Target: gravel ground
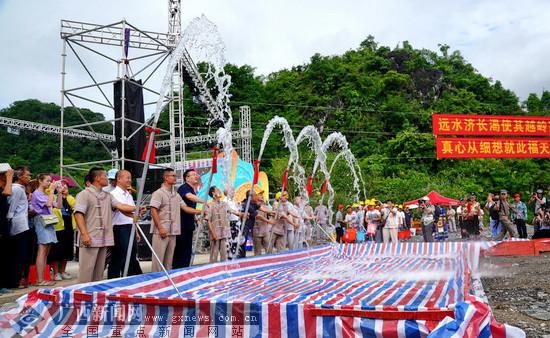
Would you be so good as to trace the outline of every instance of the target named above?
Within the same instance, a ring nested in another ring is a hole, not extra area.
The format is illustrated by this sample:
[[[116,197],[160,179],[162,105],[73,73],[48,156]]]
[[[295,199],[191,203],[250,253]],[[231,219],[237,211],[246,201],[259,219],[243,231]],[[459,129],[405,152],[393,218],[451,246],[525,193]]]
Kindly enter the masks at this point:
[[[506,323],[523,329],[529,338],[550,338],[550,252],[539,256],[494,257],[486,258],[485,262],[493,266],[493,272],[482,278],[483,286],[496,320],[502,323]]]

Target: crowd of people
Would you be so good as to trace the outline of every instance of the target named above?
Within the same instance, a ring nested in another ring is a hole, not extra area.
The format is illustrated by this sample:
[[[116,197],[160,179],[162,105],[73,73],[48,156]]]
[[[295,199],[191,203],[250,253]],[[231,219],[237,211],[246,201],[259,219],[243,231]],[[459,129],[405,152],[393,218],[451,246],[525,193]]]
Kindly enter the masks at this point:
[[[126,170],[105,170],[99,167],[90,169],[84,180],[85,188],[74,196],[70,194],[67,180],[54,181],[51,174],[39,174],[33,179],[29,167],[18,167],[0,173],[0,249],[4,255],[14,258],[2,262],[5,273],[0,276],[0,292],[7,292],[13,288],[29,287],[30,271],[36,269],[36,286],[54,286],[58,281],[75,278],[66,270],[67,262],[75,260],[75,248],[78,255],[78,282],[88,282],[102,280],[106,269],[108,278],[123,277],[129,243],[133,242],[128,264],[128,275],[142,274],[137,255],[137,243],[142,239],[138,231],[131,239],[132,227],[146,212],[146,207],[137,208],[134,199],[131,173]],[[195,170],[184,171],[184,183],[176,189],[176,172],[167,168],[163,174],[163,183],[151,196],[148,206],[151,218],[150,229],[153,254],[151,270],[172,269],[191,266],[195,229],[203,224],[209,232],[210,262],[246,257],[246,238],[252,237],[255,255],[307,246],[311,240],[313,223],[328,224],[328,209],[320,203],[315,212],[307,203],[303,205],[300,197],[296,197],[293,204],[288,201],[288,192],[284,192],[272,206],[267,205],[263,191],[257,191],[244,201],[235,201],[233,189],[229,188],[223,192],[217,187],[211,187],[208,193],[212,200],[208,202],[196,195],[202,181]],[[46,278],[48,266],[53,272],[52,278]],[[204,204],[203,208],[197,208],[197,204]]]
[[[507,237],[527,238],[528,204],[535,208],[531,223],[534,227],[534,238],[547,237],[550,230],[550,196],[544,196],[543,190],[537,190],[525,204],[518,193],[510,200],[507,190],[489,194],[484,204],[479,203],[474,193],[460,200],[461,204],[457,208],[432,204],[428,196],[419,200],[417,210],[387,200],[383,202],[372,200],[338,207],[333,219],[330,210],[319,198],[314,209],[307,200],[298,195],[291,201],[288,191],[278,192],[271,204],[258,185],[253,191],[248,191],[244,200],[236,200],[233,188],[211,186],[208,191],[209,201],[196,195],[201,183],[199,174],[191,168],[183,173],[184,183],[176,189],[176,172],[171,168],[164,169],[162,185],[152,194],[148,207],[136,207],[131,173],[126,170],[105,170],[99,167],[90,169],[84,181],[86,188],[73,197],[65,180],[53,181],[51,174],[38,174],[34,180],[28,167],[20,167],[0,172],[0,255],[12,258],[3,260],[3,272],[0,276],[0,292],[8,292],[12,288],[24,288],[28,286],[31,266],[36,269],[36,286],[52,286],[58,281],[75,278],[66,270],[67,262],[74,260],[76,242],[79,263],[78,282],[88,282],[102,280],[108,260],[107,278],[122,277],[127,267],[128,275],[142,274],[137,255],[137,244],[141,239],[140,232],[132,231],[139,218],[150,209],[153,259],[151,271],[187,267],[191,265],[197,233],[204,229],[209,235],[210,263],[246,257],[247,238],[251,238],[255,255],[302,248],[321,242],[350,242],[367,240],[386,243],[399,241],[398,232],[413,228],[416,218],[424,240],[428,242],[440,239],[439,235],[442,230],[466,239],[477,240],[484,228],[483,215],[488,214],[490,232],[493,239],[501,240]],[[53,274],[51,280],[44,279],[47,266],[51,267]],[[126,260],[130,243],[132,247],[128,263]]]
[[[394,205],[393,200],[379,201],[367,201],[363,203],[346,206],[345,211],[342,204],[338,205],[335,221],[335,227],[336,240],[340,242],[345,241],[344,234],[352,234],[351,242],[356,241],[355,233],[366,234],[366,239],[381,243],[398,242],[398,232],[412,227],[415,217],[420,223],[419,227],[424,241],[431,242],[435,240],[448,238],[447,233],[456,233],[459,238],[470,240],[479,240],[484,229],[484,215],[488,214],[490,238],[494,240],[502,240],[506,238],[528,238],[527,226],[528,222],[528,205],[532,205],[534,211],[530,221],[533,228],[532,238],[550,238],[550,189],[546,198],[542,189],[533,193],[527,203],[523,202],[520,194],[516,193],[511,200],[506,189],[496,193],[489,193],[484,204],[478,202],[476,194],[472,193],[466,198],[461,198],[459,206],[443,206],[438,203],[432,204],[429,197],[424,197],[418,200],[416,213],[410,206]]]

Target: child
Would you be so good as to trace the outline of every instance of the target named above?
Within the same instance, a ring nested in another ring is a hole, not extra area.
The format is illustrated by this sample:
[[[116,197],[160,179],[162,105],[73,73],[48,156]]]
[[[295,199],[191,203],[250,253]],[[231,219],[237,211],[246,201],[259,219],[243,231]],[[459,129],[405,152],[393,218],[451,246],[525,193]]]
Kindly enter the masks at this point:
[[[210,244],[211,249],[210,256],[210,262],[217,262],[218,260],[223,261],[227,260],[227,240],[230,236],[230,227],[228,215],[230,213],[230,209],[227,203],[221,200],[222,196],[221,191],[216,187],[211,187],[208,195],[214,199],[208,205],[205,214],[205,219],[208,223],[211,241]]]

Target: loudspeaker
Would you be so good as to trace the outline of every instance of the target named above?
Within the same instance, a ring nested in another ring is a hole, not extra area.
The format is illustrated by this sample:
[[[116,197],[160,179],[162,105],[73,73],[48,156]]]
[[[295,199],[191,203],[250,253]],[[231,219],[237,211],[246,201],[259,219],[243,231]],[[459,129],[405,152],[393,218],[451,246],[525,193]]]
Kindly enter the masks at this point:
[[[124,155],[125,159],[141,161],[141,155],[146,143],[146,134],[143,126],[144,118],[143,88],[141,86],[141,80],[134,81],[129,79],[124,79],[124,117],[133,121],[125,120],[124,127],[124,135],[127,137],[133,136],[125,142],[124,151]],[[116,119],[122,118],[122,79],[114,83],[114,113]],[[114,123],[115,131],[116,146],[118,151],[119,157],[122,157],[122,121],[118,120]],[[138,163],[124,161],[124,168],[132,173],[132,177],[140,177],[142,171],[143,165]]]
[[[147,194],[152,194],[155,190],[159,189],[163,182],[163,175],[164,169],[150,168],[149,168],[145,182],[144,187],[144,193]]]

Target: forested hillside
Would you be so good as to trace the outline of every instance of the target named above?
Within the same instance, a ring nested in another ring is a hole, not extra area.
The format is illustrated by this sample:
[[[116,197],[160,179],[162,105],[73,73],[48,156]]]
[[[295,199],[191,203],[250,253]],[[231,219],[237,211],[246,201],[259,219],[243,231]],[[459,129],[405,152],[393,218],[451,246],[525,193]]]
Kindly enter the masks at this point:
[[[238,123],[238,105],[251,105],[254,151],[258,151],[265,124],[275,115],[286,117],[297,134],[302,127],[311,124],[317,126],[323,138],[333,131],[341,131],[347,138],[352,151],[358,159],[365,180],[368,197],[389,198],[404,200],[415,198],[433,189],[455,198],[472,191],[482,194],[505,187],[513,192],[526,193],[537,187],[550,183],[550,161],[541,159],[436,160],[435,155],[435,144],[431,129],[431,113],[446,113],[506,115],[550,115],[550,92],[532,93],[524,103],[511,91],[503,87],[500,82],[483,76],[456,51],[443,44],[438,51],[416,49],[406,42],[395,48],[379,46],[370,35],[360,46],[341,55],[327,56],[316,54],[305,64],[276,72],[264,77],[255,75],[253,66],[227,65],[226,72],[232,76],[231,103],[236,123]],[[21,136],[9,135],[2,129],[0,135],[3,150],[0,154],[0,161],[15,164],[25,163],[32,166],[34,172],[58,169],[58,138],[22,131]],[[0,111],[0,115],[59,125],[59,108],[54,104],[28,100],[18,102]],[[280,137],[273,135],[260,166],[269,174],[274,187],[278,184],[288,156]],[[95,142],[74,140],[66,145],[67,156],[74,160],[85,161],[105,156],[103,151]],[[186,125],[189,129],[189,135],[207,132],[205,111],[190,98],[186,103]],[[333,184],[339,195],[337,200],[344,202],[351,191],[351,179],[348,168],[342,163],[335,166]],[[305,146],[299,149],[303,165],[310,171],[315,160]],[[90,119],[97,120],[103,117],[86,110]],[[74,111],[69,111],[68,117],[78,119]],[[329,166],[335,154],[329,154]],[[315,184],[318,189],[321,183],[319,179]],[[165,117],[160,124],[167,124]]]

